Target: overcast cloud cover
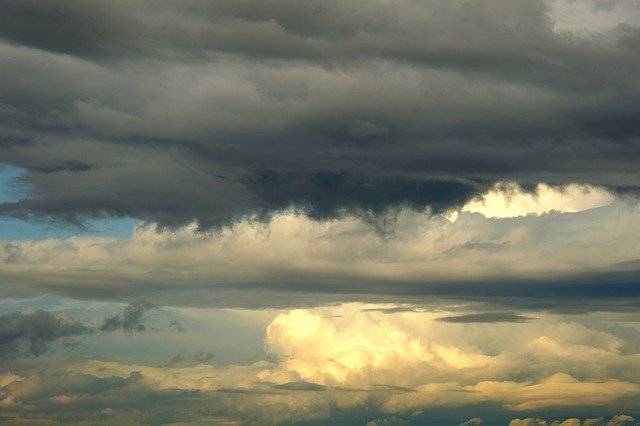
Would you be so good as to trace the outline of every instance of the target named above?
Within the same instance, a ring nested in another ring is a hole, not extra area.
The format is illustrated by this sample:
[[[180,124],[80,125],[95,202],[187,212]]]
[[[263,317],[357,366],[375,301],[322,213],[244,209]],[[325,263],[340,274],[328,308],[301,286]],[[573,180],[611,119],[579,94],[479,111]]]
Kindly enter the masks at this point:
[[[0,205],[2,214],[73,221],[95,215],[125,215],[166,225],[182,225],[197,220],[204,227],[215,226],[249,214],[265,214],[295,205],[317,218],[335,217],[346,211],[366,215],[402,205],[417,209],[442,210],[461,205],[498,181],[513,181],[522,185],[590,183],[625,192],[638,188],[639,118],[640,29],[626,22],[593,32],[557,29],[549,13],[551,6],[541,1],[332,1],[328,2],[264,1],[115,1],[3,1],[0,22],[2,161],[25,169],[24,183],[32,193],[26,199]],[[635,2],[581,2],[581,7],[597,17],[613,7],[621,15],[638,12]]]
[[[180,424],[509,425],[615,426],[640,424],[640,5],[637,0],[110,0],[0,0],[0,423]]]

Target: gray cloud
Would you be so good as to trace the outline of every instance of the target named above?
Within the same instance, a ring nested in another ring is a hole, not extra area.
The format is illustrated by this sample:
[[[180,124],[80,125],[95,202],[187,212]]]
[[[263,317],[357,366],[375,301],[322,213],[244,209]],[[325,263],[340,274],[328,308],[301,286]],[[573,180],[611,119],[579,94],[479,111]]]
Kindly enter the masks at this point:
[[[287,383],[270,385],[275,389],[280,389],[292,391],[322,391],[326,390],[326,386],[313,383],[305,382],[289,382]]]
[[[145,312],[155,307],[156,306],[148,302],[134,302],[125,307],[122,313],[115,315],[104,320],[103,324],[99,328],[100,331],[109,332],[117,330],[122,330],[128,332],[138,332],[145,331],[146,327],[142,322]]]
[[[22,312],[13,312],[0,315],[0,359],[17,359],[43,355],[55,341],[61,341],[64,346],[70,348],[78,346],[78,342],[68,340],[64,338],[92,334],[96,332],[114,332],[120,330],[131,333],[147,331],[147,328],[143,322],[145,312],[157,306],[147,302],[136,302],[126,305],[122,312],[107,318],[103,321],[102,325],[98,327],[69,318],[61,314],[42,309]],[[178,320],[174,318],[170,323],[169,328],[178,331],[184,331]],[[206,354],[195,354],[193,360],[199,362],[205,362]]]
[[[217,226],[248,215],[264,216],[293,205],[317,219],[351,213],[374,217],[400,206],[418,209],[444,210],[462,204],[497,181],[510,180],[527,187],[540,180],[555,184],[586,182],[632,192],[640,186],[638,137],[640,117],[634,101],[640,93],[640,28],[626,23],[596,34],[556,32],[544,1],[432,2],[339,1],[300,3],[288,0],[183,2],[119,1],[107,7],[99,1],[0,1],[0,97],[0,161],[22,168],[30,195],[22,201],[0,204],[0,214],[80,223],[89,216],[128,216],[172,226],[198,220],[203,227]],[[631,2],[618,7],[635,8]]]
[[[361,310],[361,312],[380,312],[386,314],[390,314],[410,312],[413,313],[420,312],[422,311],[414,307],[402,306],[393,306],[395,307],[381,308],[366,308]]]
[[[630,425],[634,424],[635,418],[625,414],[617,414],[606,420],[604,417],[580,419],[574,417],[563,420],[556,420],[558,419],[549,420],[529,417],[525,418],[517,418],[513,419],[509,422],[509,426],[553,426],[581,424],[585,426],[615,426]]]
[[[467,314],[465,315],[449,316],[437,318],[438,321],[454,323],[489,323],[512,322],[518,323],[521,322],[526,322],[535,318],[533,318],[510,312],[484,312],[482,313]]]
[[[0,315],[0,359],[11,359],[22,356],[37,356],[46,352],[50,344],[57,340],[89,333],[91,329],[87,326],[77,321],[57,316],[46,310],[37,310],[30,312],[18,312]]]

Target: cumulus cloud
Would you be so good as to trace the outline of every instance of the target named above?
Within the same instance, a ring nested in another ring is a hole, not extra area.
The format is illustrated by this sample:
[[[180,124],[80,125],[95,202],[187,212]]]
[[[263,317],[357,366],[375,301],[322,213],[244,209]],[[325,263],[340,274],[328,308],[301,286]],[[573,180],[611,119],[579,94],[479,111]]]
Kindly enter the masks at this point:
[[[548,316],[531,323],[445,323],[438,320],[439,312],[406,312],[393,314],[371,311],[354,311],[358,307],[346,305],[341,309],[330,311],[343,314],[335,317],[323,315],[322,311],[296,310],[278,315],[268,327],[265,339],[268,351],[277,357],[289,371],[295,371],[303,380],[328,385],[374,386],[381,383],[410,389],[420,385],[424,381],[443,380],[455,377],[457,382],[477,383],[490,378],[508,381],[514,371],[519,371],[539,380],[551,377],[558,371],[570,371],[571,364],[577,360],[583,363],[579,373],[598,383],[609,376],[608,368],[624,368],[619,377],[621,381],[639,379],[632,366],[637,360],[637,354],[623,354],[621,340],[616,336],[570,322],[557,321]],[[551,389],[553,381],[546,381],[541,383]],[[569,378],[561,375],[554,378],[563,383],[560,379]],[[535,353],[535,362],[530,359],[531,352]],[[483,333],[481,338],[475,333]]]
[[[638,4],[626,0],[588,15],[612,23],[586,34],[558,29],[577,2],[536,0],[480,2],[350,1],[313,2],[303,9],[293,0],[184,2],[120,1],[109,9],[99,2],[3,1],[0,22],[1,105],[1,162],[21,168],[29,191],[21,201],[0,203],[0,215],[80,222],[90,216],[119,215],[172,226],[197,222],[206,229],[256,214],[263,218],[293,206],[318,219],[348,215],[377,216],[400,207],[444,211],[464,205],[500,181],[512,181],[529,188],[539,183],[600,185],[620,192],[638,188],[637,111],[633,100],[638,97],[638,25],[627,17],[637,16]]]

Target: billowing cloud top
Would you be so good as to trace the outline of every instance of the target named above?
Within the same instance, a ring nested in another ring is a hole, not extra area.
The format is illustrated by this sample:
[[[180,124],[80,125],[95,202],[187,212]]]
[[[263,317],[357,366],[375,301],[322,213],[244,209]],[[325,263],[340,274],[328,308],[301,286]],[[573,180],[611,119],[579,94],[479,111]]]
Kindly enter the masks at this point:
[[[23,181],[30,194],[21,200],[0,204],[0,214],[79,221],[89,216],[122,215],[173,226],[197,221],[206,228],[249,215],[263,215],[295,205],[318,219],[344,214],[376,215],[399,206],[440,211],[460,206],[498,181],[513,181],[527,188],[541,181],[551,184],[590,183],[621,191],[635,190],[640,184],[639,113],[636,100],[640,95],[640,30],[632,18],[639,8],[636,2],[614,1],[601,8],[589,0],[568,3],[542,0],[438,1],[335,0],[301,3],[294,1],[115,1],[0,1],[0,21],[0,161],[25,169]],[[602,21],[603,25],[581,28],[574,16],[584,16],[585,22]]]

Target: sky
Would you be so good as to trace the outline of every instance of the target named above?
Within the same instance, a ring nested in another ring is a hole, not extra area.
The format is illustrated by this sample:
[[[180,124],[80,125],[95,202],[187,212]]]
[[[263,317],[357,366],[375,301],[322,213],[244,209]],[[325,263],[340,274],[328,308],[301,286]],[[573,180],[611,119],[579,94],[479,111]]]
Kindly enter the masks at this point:
[[[0,0],[0,424],[391,425],[627,426],[640,424],[640,100],[640,4],[635,0],[260,0],[83,0]]]

